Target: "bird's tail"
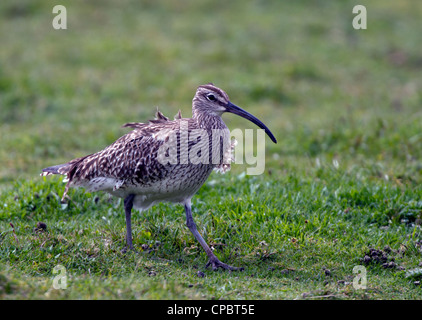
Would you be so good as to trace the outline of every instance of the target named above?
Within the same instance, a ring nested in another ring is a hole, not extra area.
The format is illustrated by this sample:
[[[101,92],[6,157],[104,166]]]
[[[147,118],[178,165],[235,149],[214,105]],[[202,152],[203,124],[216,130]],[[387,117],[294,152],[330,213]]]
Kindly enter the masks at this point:
[[[53,166],[42,169],[42,173],[39,175],[44,176],[46,176],[55,174],[66,175],[64,182],[67,182],[65,189],[65,191],[63,195],[62,200],[63,202],[68,193],[69,188],[76,170],[78,166],[86,157],[82,157],[80,158],[74,159],[67,163]]]
[[[84,160],[87,156],[83,157],[82,157],[74,159],[64,164],[57,165],[49,167],[42,169],[42,173],[39,175],[44,176],[55,174],[66,175],[69,179],[73,177],[74,170],[80,162]]]
[[[42,173],[39,175],[44,176],[55,174],[58,174],[65,175],[69,172],[72,165],[71,163],[65,163],[67,164],[62,164],[54,166],[49,167],[42,169]]]
[[[67,163],[54,166],[53,166],[42,169],[42,174],[41,172],[40,176],[46,176],[56,174],[66,175],[68,177],[63,181],[67,182],[65,189],[65,191],[62,197],[62,201],[64,201],[68,191],[69,187],[69,172],[73,166],[73,164],[71,163]]]

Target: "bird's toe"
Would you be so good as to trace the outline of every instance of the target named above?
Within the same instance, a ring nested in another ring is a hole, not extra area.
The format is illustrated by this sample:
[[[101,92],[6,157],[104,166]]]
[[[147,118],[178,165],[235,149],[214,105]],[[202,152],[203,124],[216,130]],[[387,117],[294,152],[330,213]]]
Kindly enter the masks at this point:
[[[136,251],[133,246],[125,246],[121,251],[122,254],[127,254],[125,253],[132,252],[137,253],[137,249]]]
[[[211,266],[213,271],[217,271],[220,268],[227,270],[234,271],[242,271],[245,269],[242,267],[234,267],[224,263],[217,259],[210,259],[207,263],[205,267],[206,268],[210,267]]]

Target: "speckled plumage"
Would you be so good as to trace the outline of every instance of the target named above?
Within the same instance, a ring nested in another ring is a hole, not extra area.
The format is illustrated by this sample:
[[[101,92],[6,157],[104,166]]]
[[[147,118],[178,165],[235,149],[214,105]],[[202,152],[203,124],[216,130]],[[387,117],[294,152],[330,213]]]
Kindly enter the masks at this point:
[[[69,187],[83,187],[89,191],[105,191],[119,197],[124,198],[129,194],[135,194],[134,208],[145,209],[159,201],[182,202],[187,198],[193,196],[206,180],[213,169],[224,172],[230,168],[230,152],[234,143],[229,144],[230,148],[223,151],[227,156],[217,164],[196,164],[172,164],[162,165],[157,158],[158,149],[162,146],[169,134],[176,134],[179,138],[181,124],[184,120],[187,124],[189,133],[195,129],[199,129],[201,125],[195,118],[188,119],[178,118],[172,121],[165,117],[161,112],[157,111],[156,118],[148,123],[128,123],[123,127],[132,127],[133,131],[123,136],[106,148],[96,153],[81,158],[75,159],[64,165],[59,165],[57,173],[66,175],[68,180],[63,198],[65,198]],[[214,119],[212,129],[226,129],[223,120]],[[43,169],[44,172],[50,173],[55,167]],[[227,132],[226,140],[229,137]],[[195,145],[191,143],[189,147]]]
[[[156,118],[146,123],[128,123],[123,126],[134,129],[120,138],[112,144],[99,152],[69,161],[68,163],[43,169],[42,175],[59,174],[65,175],[68,180],[63,196],[64,200],[70,187],[82,187],[89,191],[104,191],[121,198],[125,198],[125,208],[128,231],[127,236],[128,245],[132,248],[130,214],[132,207],[143,210],[158,202],[165,201],[181,203],[185,205],[188,227],[204,248],[210,258],[210,263],[214,268],[221,267],[232,270],[236,269],[220,262],[211,251],[198,233],[191,217],[190,200],[207,179],[213,169],[224,172],[230,169],[234,141],[230,141],[229,131],[221,117],[222,113],[231,112],[228,107],[232,106],[242,110],[230,103],[228,95],[222,90],[211,84],[199,86],[193,99],[192,118],[182,118],[180,110],[172,121],[157,110]],[[184,153],[195,150],[202,150],[197,154],[202,156],[202,162],[195,163]],[[162,162],[160,157],[164,157],[171,153],[177,155],[177,164]],[[201,134],[195,139],[187,139],[198,132]],[[180,146],[186,142],[187,149]],[[218,131],[218,140],[213,138]],[[175,143],[170,145],[171,139],[175,139]],[[167,144],[171,146],[163,153]],[[200,135],[205,132],[205,136]]]

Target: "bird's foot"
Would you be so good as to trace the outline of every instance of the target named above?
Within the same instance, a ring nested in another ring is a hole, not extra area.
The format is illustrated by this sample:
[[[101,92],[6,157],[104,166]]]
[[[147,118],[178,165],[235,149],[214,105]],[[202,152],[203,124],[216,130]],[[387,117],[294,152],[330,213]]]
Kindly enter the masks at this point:
[[[134,248],[133,246],[125,246],[121,251],[122,254],[124,254],[128,252],[128,251],[137,252]]]
[[[207,268],[210,266],[211,266],[213,271],[219,270],[217,269],[220,268],[227,270],[234,271],[242,271],[245,269],[242,267],[234,267],[229,265],[222,262],[216,258],[211,258],[204,267]]]

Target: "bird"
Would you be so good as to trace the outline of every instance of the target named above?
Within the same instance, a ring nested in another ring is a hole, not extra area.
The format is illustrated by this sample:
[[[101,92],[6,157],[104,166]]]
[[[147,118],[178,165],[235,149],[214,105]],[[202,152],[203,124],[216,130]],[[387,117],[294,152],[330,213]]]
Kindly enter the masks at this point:
[[[143,211],[160,202],[166,202],[182,204],[185,210],[187,227],[209,256],[205,268],[212,266],[212,270],[220,269],[233,271],[244,270],[244,267],[234,267],[220,261],[210,248],[198,231],[192,215],[191,199],[205,182],[213,170],[224,172],[228,171],[233,160],[233,152],[236,142],[230,139],[230,133],[222,118],[222,113],[233,113],[252,122],[265,131],[273,142],[278,142],[267,126],[254,116],[231,102],[227,93],[211,83],[198,86],[192,101],[192,118],[183,118],[180,109],[172,121],[157,109],[155,119],[142,123],[133,122],[122,125],[133,130],[124,135],[101,151],[60,164],[42,169],[41,176],[57,174],[64,175],[67,182],[61,201],[65,201],[69,188],[81,187],[89,192],[104,191],[123,200],[126,223],[126,245],[121,251],[135,250],[133,245],[131,217],[133,209]]]

